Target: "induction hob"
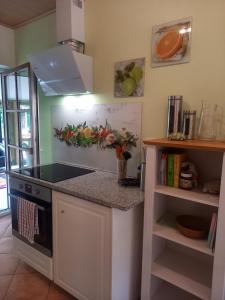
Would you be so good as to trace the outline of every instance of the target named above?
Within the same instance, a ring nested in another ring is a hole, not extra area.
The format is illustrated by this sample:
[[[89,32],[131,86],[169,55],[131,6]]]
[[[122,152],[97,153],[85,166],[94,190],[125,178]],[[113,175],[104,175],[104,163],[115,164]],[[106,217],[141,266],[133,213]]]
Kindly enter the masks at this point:
[[[54,164],[45,165],[24,169],[14,171],[23,175],[35,178],[53,183],[80,176],[95,172],[94,170],[87,169],[79,167],[71,166],[58,163],[52,163]]]

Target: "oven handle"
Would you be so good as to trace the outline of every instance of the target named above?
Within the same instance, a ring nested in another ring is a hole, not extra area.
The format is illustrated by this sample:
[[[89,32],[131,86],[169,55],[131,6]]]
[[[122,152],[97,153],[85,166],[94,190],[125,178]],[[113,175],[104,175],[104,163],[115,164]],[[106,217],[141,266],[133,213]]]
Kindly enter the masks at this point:
[[[42,211],[43,211],[47,210],[43,207],[39,205],[37,205],[38,209]],[[9,195],[8,193],[9,197],[17,198],[18,197],[14,195],[9,193]],[[29,201],[28,199],[27,201]],[[30,202],[32,202],[31,200]]]

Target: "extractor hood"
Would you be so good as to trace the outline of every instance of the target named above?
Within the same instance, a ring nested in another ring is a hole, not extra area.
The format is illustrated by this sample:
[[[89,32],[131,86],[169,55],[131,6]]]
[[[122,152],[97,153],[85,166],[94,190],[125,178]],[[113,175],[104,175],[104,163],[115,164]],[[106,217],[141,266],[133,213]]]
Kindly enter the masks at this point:
[[[92,67],[93,58],[82,53],[75,51],[71,44],[82,44],[84,50],[84,0],[57,0],[56,4],[57,39],[59,45],[41,52],[29,55],[29,59],[32,68],[38,80],[43,91],[46,96],[63,95],[73,95],[91,93],[93,89],[92,85],[93,80]]]

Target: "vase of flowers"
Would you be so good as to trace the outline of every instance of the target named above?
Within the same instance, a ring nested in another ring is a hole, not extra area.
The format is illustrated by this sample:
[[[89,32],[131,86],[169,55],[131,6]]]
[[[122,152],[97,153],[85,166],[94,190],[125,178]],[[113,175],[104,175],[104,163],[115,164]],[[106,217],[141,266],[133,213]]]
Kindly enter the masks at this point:
[[[131,158],[131,154],[128,150],[132,147],[136,147],[136,143],[138,138],[132,133],[125,128],[120,129],[122,130],[117,131],[115,130],[110,133],[106,138],[106,148],[111,148],[115,149],[117,161],[117,169],[118,181],[127,177],[127,160]]]

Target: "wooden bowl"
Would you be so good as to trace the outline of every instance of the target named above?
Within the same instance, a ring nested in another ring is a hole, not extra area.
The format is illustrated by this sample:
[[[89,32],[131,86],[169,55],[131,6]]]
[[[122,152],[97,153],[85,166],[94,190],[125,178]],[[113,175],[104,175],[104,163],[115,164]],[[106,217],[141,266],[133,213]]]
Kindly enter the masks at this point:
[[[200,239],[206,237],[208,233],[210,224],[209,223],[206,219],[200,217],[189,215],[180,215],[176,217],[176,225],[178,229],[183,235],[193,239]]]

